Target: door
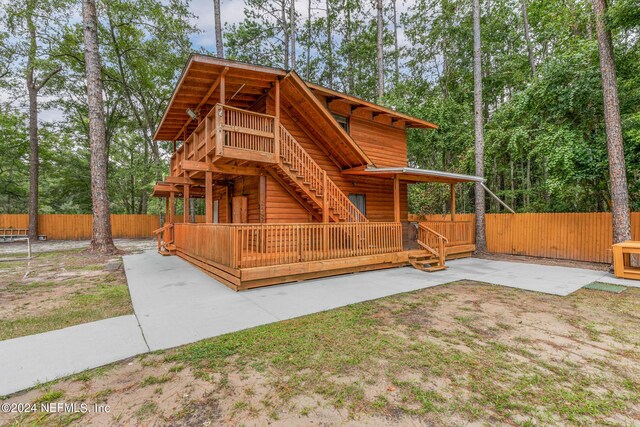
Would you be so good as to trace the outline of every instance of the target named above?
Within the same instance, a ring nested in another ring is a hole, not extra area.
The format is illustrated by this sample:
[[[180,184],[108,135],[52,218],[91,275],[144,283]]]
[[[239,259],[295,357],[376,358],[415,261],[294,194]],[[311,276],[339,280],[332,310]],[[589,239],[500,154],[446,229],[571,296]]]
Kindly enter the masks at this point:
[[[348,198],[365,217],[366,215],[366,195],[364,194],[349,194]]]
[[[232,223],[247,223],[248,221],[247,217],[248,197],[246,196],[234,196],[232,199]]]

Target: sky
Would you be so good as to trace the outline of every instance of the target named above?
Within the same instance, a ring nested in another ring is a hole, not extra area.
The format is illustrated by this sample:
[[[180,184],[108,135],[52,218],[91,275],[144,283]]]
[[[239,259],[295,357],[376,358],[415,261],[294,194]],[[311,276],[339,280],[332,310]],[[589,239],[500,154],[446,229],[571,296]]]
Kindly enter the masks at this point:
[[[194,51],[205,50],[211,52],[215,52],[213,0],[190,0],[190,10],[194,16],[192,23],[201,31],[190,37]],[[223,24],[232,24],[241,22],[244,18],[244,0],[221,0],[221,17]],[[62,112],[56,109],[42,109],[39,113],[39,120],[43,122],[59,121],[64,118]],[[15,100],[13,96],[4,91],[0,90],[0,102],[5,102],[11,100],[14,107],[26,112],[26,93],[24,98]],[[312,13],[316,17],[320,17],[325,15],[323,0],[313,0]],[[305,20],[308,7],[308,0],[296,0],[296,10]],[[407,10],[414,0],[397,0],[398,15]],[[399,46],[405,46],[405,39],[403,29],[399,26],[398,31]],[[72,16],[72,21],[81,21],[80,7],[76,8],[77,16]],[[373,8],[372,0],[360,0],[367,3]],[[5,4],[10,0],[0,0],[0,5]],[[40,97],[41,102],[48,101],[47,97]],[[384,0],[386,5],[390,0]]]

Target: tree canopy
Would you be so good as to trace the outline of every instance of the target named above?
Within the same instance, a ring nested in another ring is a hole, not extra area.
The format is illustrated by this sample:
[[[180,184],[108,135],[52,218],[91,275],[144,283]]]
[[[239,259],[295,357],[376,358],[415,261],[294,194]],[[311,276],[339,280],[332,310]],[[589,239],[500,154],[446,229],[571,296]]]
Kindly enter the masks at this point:
[[[482,0],[483,113],[485,121],[485,176],[489,187],[517,211],[605,211],[610,209],[607,150],[605,138],[602,92],[594,16],[590,0]],[[112,213],[157,213],[161,203],[148,199],[154,182],[166,173],[171,146],[151,139],[189,52],[197,50],[215,54],[215,39],[208,44],[211,52],[191,45],[198,32],[189,0],[97,0],[109,163],[109,188]],[[385,105],[438,124],[438,130],[409,130],[409,166],[474,174],[472,0],[417,0],[404,2],[383,1],[384,37]],[[244,0],[244,19],[224,25],[225,53],[228,58],[289,69],[291,60],[291,28],[296,31],[296,71],[306,80],[376,102],[376,2],[372,0],[311,0],[306,8],[297,3],[294,26],[291,22],[290,0]],[[59,66],[62,71],[49,83],[43,98],[46,107],[62,111],[59,117],[44,122],[40,130],[41,212],[91,212],[87,113],[81,24],[75,19],[47,20],[37,63],[43,72]],[[28,142],[22,84],[17,79],[26,61],[24,47],[19,43],[25,32],[20,12],[4,3],[0,31],[0,85],[4,94],[0,112],[0,213],[26,212],[28,190]],[[606,21],[612,32],[617,69],[631,210],[640,210],[640,1],[618,0],[610,7]],[[412,212],[437,213],[446,210],[448,188],[435,185],[413,185],[409,194]],[[80,4],[72,1],[31,0],[51,16],[77,16]],[[473,188],[465,185],[458,193],[458,211],[473,211]],[[488,211],[500,212],[502,207],[488,198]],[[210,1],[210,21],[213,28],[213,5]]]

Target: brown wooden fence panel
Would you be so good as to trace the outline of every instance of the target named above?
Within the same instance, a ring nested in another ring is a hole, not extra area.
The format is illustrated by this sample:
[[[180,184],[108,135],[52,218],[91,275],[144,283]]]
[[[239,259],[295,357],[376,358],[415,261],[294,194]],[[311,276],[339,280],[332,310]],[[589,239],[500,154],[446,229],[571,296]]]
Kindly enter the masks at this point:
[[[516,214],[486,214],[487,245],[489,252],[498,253],[605,263],[611,263],[612,226],[610,213],[520,213]],[[640,212],[633,212],[631,216],[632,236],[633,240],[640,240]],[[409,215],[410,221],[440,221],[450,219],[449,215]],[[456,220],[466,220],[475,221],[474,214],[456,214]]]
[[[45,235],[50,240],[81,240],[90,239],[92,235],[92,215],[88,214],[40,214],[39,219],[39,235]],[[155,215],[111,214],[112,233],[114,238],[145,238],[152,237],[152,232],[160,226],[159,217]],[[0,228],[28,228],[28,214],[0,214]]]

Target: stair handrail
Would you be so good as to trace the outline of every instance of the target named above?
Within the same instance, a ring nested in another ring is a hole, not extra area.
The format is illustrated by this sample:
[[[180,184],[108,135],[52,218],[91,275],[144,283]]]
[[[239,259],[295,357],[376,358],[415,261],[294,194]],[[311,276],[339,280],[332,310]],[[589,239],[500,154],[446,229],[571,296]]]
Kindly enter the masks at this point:
[[[438,257],[440,266],[445,266],[445,244],[449,242],[446,237],[425,225],[424,223],[418,223],[418,232],[417,243],[422,247],[433,254],[434,256]],[[437,249],[434,248],[432,242],[427,241],[430,236],[436,238]]]
[[[170,233],[173,228],[174,224],[172,223],[165,223],[163,226],[151,232],[157,236],[157,245],[159,253],[162,249],[166,249],[166,245],[173,243],[173,236],[169,234],[169,238],[167,240],[167,234]]]
[[[323,209],[330,208],[337,212],[338,216],[344,216],[348,222],[368,222],[368,220],[331,179],[327,176],[325,181],[326,171],[319,166],[307,152],[297,141],[281,123],[280,126],[280,159],[277,160],[281,163],[283,159],[290,163],[294,169],[303,174],[305,181],[317,190],[323,195],[323,199],[327,200],[329,206],[323,206]]]

